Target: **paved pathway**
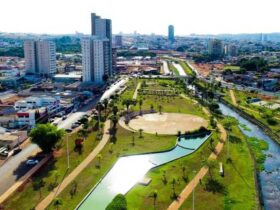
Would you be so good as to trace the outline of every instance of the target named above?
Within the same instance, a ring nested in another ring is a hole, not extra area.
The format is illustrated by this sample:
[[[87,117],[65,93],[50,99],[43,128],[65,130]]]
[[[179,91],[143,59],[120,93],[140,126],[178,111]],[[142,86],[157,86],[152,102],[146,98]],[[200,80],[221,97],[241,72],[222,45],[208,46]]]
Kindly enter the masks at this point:
[[[178,210],[184,202],[192,192],[199,182],[199,180],[203,178],[207,173],[208,172],[208,168],[205,166],[200,169],[200,170],[196,175],[188,184],[183,190],[180,194],[178,200],[172,202],[170,206],[169,206],[167,210]],[[225,142],[227,138],[227,134],[225,130],[221,124],[219,124],[217,125],[221,132],[221,138],[223,142],[219,142],[216,146],[216,153],[213,153],[213,151],[209,157],[209,159],[217,159],[217,157],[222,150],[223,148],[224,142]]]
[[[235,97],[233,90],[229,90],[231,99],[234,106],[237,106],[236,98]]]
[[[105,123],[104,128],[104,132],[102,140],[99,143],[94,150],[90,153],[86,159],[82,162],[65,178],[61,184],[57,187],[43,200],[36,206],[36,210],[40,210],[45,209],[49,206],[53,199],[57,196],[74,180],[90,163],[101,151],[109,140],[110,135],[109,134],[110,122],[108,119]]]
[[[136,100],[138,95],[138,91],[141,87],[141,83],[140,81],[137,85],[137,86],[134,93],[133,98],[134,99]]]

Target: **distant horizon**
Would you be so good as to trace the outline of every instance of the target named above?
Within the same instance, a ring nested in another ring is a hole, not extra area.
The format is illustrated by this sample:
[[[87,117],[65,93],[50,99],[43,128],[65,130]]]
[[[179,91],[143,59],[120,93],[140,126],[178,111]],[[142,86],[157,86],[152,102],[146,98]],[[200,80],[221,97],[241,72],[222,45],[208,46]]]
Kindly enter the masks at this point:
[[[261,0],[211,0],[190,0],[186,1],[180,0],[176,0],[166,3],[146,0],[142,0],[140,4],[136,2],[132,4],[130,0],[105,0],[101,1],[95,0],[87,0],[83,1],[75,0],[10,0],[1,2],[0,25],[1,31],[6,31],[12,33],[56,34],[75,34],[76,31],[85,34],[90,34],[90,14],[94,13],[108,19],[112,19],[112,29],[114,34],[121,32],[128,34],[136,31],[142,34],[150,34],[167,35],[167,29],[169,24],[174,25],[176,36],[185,36],[192,33],[199,34],[243,34],[266,33],[273,33],[280,30],[278,22],[279,17],[279,13],[278,9],[280,5],[279,0],[267,0],[265,3]]]
[[[264,33],[260,32],[244,33],[224,33],[210,34],[204,33],[206,34],[193,33],[182,35],[177,35],[175,32],[175,36],[179,37],[192,36],[194,35],[199,36],[213,36],[230,35],[234,35],[232,36],[239,35],[259,35],[263,34],[267,35],[272,34],[279,34],[280,36],[280,31],[278,32],[270,32]],[[80,34],[86,36],[91,35],[90,33],[86,34],[86,33],[79,32],[69,33],[60,33],[56,34],[52,33],[43,33],[25,32],[12,32],[0,31],[0,34],[15,34],[32,35],[36,35],[41,36],[45,35],[50,36],[68,36],[66,35],[72,36],[76,36]],[[160,36],[168,36],[167,34],[163,34],[147,33],[138,33],[137,31],[137,35],[142,35],[153,36],[151,35]],[[134,32],[129,32],[131,33],[112,33],[112,35],[134,35]]]

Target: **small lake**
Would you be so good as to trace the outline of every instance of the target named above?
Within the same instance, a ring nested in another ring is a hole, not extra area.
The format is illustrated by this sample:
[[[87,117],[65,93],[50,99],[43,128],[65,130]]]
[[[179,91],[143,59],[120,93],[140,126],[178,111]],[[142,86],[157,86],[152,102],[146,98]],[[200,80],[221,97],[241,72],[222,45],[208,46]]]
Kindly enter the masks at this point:
[[[208,139],[209,135],[208,136],[188,139],[181,138],[177,143],[175,147],[169,151],[148,154],[128,156],[119,158],[116,163],[108,173],[91,191],[84,199],[79,205],[76,209],[81,210],[104,210],[116,195],[120,193],[125,194],[136,184],[141,180],[150,169],[180,158],[190,154],[197,150],[204,142]]]
[[[268,156],[267,157],[264,164],[265,170],[259,173],[261,192],[263,197],[264,207],[265,210],[280,210],[280,145],[273,140],[260,128],[254,124],[240,116],[240,115],[233,110],[226,106],[220,103],[220,109],[224,115],[231,116],[235,118],[242,124],[246,125],[248,129],[240,127],[241,131],[248,137],[255,137],[263,140],[267,142],[270,148],[264,153]]]

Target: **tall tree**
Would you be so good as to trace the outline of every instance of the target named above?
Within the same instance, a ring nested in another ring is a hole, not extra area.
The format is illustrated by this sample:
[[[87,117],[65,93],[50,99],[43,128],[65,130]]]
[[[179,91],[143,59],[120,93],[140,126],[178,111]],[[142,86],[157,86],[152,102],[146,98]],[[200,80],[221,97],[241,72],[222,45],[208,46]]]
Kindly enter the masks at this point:
[[[31,139],[32,142],[36,144],[41,148],[44,153],[50,153],[54,149],[57,144],[62,138],[65,133],[64,130],[59,129],[55,126],[49,123],[47,124],[39,124],[34,128],[31,131],[29,135]]]

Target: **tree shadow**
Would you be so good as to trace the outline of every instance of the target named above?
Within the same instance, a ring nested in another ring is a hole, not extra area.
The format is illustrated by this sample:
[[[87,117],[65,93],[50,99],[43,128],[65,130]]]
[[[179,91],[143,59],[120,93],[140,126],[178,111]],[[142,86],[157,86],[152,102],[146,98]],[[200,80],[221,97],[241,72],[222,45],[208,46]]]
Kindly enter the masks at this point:
[[[205,184],[205,190],[209,192],[222,194],[226,195],[227,193],[226,187],[221,183],[218,180],[209,178],[209,180],[208,178]]]
[[[242,140],[238,137],[233,135],[229,135],[229,141],[232,143],[238,144],[242,143]]]

